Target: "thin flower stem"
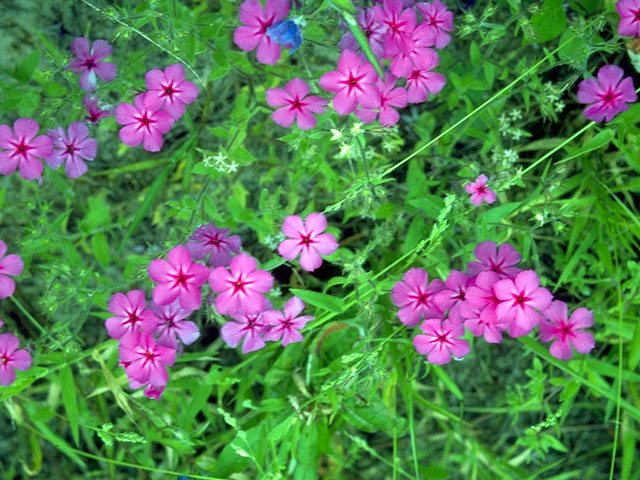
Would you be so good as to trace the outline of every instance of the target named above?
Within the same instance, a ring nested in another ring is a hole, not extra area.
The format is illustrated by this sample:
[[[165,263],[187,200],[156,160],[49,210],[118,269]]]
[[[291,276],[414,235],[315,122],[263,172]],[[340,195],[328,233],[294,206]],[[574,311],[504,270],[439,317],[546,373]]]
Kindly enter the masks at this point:
[[[47,330],[40,324],[22,304],[13,294],[11,297],[11,300],[26,317],[39,329],[42,334],[46,334]]]

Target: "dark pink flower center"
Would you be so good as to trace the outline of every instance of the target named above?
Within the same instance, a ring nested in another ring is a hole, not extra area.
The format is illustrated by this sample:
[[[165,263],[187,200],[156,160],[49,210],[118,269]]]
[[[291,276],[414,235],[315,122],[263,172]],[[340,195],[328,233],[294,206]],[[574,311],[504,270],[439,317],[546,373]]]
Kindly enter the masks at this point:
[[[421,78],[421,71],[419,70],[414,70],[409,77],[410,80],[414,80],[416,81]]]
[[[67,143],[65,152],[68,154],[74,154],[72,153],[79,149],[77,149],[74,144],[68,144]]]
[[[523,291],[518,294],[512,294],[512,295],[514,299],[514,303],[523,309],[526,305],[526,301],[527,302],[531,300],[531,298],[526,296]]]
[[[425,19],[425,23],[434,27],[437,29],[439,23],[443,23],[443,20],[438,19],[437,15],[429,14],[427,19],[426,17]]]
[[[602,101],[606,104],[604,105],[610,105],[614,103],[621,94],[621,93],[613,91],[610,87],[606,94],[602,95],[601,96]]]
[[[28,151],[33,148],[28,145],[22,140],[19,144],[15,146],[16,153],[26,158],[27,154]]]
[[[293,100],[287,100],[290,104],[290,110],[295,110],[302,111],[302,107],[306,106],[308,104],[306,103],[301,101],[301,99],[296,95],[295,99]]]
[[[91,121],[93,123],[97,123],[100,118],[100,111],[95,111],[91,110],[90,112],[89,110],[89,115],[87,118],[87,120]]]
[[[275,18],[274,16],[271,17],[265,21],[261,20],[263,19],[257,19],[260,24],[260,29],[259,34],[265,34],[267,29],[268,28],[272,25]],[[270,39],[269,37],[266,38]]]
[[[289,329],[291,327],[291,323],[292,323],[290,318],[286,318],[282,324],[283,327],[287,329]]]
[[[633,17],[632,23],[639,21],[640,21],[640,9],[636,11],[633,11],[632,9]]]
[[[93,58],[89,58],[81,65],[90,70],[94,69],[98,66]]]
[[[147,112],[144,112],[143,116],[135,117],[133,118],[140,123],[142,127],[147,129],[149,132],[151,129],[151,125],[156,122],[155,121],[149,117]]]
[[[219,247],[221,243],[221,239],[216,235],[205,234],[206,241],[205,244],[209,246],[218,247]]]
[[[135,326],[141,319],[138,315],[137,309],[130,312],[126,311],[125,312],[127,316],[127,320],[124,323],[124,325],[131,325],[133,329]]]
[[[458,292],[458,294],[452,297],[452,298],[456,300],[463,301],[465,300],[465,290],[461,287],[459,287]]]
[[[150,350],[146,350],[142,355],[144,358],[144,364],[150,363],[154,363],[155,358],[159,355],[155,352]]]
[[[477,185],[476,188],[476,193],[482,195],[486,194],[487,188],[485,185]]]
[[[175,280],[175,284],[184,287],[188,284],[190,279],[194,276],[193,275],[189,275],[180,270],[177,275],[173,275],[173,276]]]
[[[299,245],[302,245],[308,247],[312,244],[316,242],[312,239],[310,234],[307,235],[301,235],[300,241]]]
[[[2,354],[4,355],[0,356],[0,361],[4,364],[8,363],[10,359],[6,354]]]
[[[163,94],[160,96],[165,96],[172,97],[173,94],[178,92],[177,91],[173,86],[173,82],[168,85],[164,86],[163,87]]]
[[[243,281],[241,277],[238,277],[236,280],[231,283],[233,287],[233,294],[237,294],[239,292],[245,293],[244,287],[250,282],[247,282]]]
[[[342,83],[348,87],[348,91],[350,94],[353,89],[363,90],[362,89],[360,85],[360,80],[365,76],[363,75],[357,76],[353,75],[350,71],[348,80],[340,82]]]

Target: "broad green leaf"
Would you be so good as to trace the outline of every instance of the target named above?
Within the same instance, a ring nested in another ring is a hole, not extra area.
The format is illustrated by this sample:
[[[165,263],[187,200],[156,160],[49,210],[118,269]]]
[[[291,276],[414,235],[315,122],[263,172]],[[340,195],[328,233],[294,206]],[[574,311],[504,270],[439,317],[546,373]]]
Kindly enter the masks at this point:
[[[306,431],[301,432],[300,438],[297,446],[295,450],[297,457],[297,464],[294,475],[294,480],[315,480],[318,476],[318,461],[319,449],[317,448],[318,436],[316,422],[311,422]]]
[[[75,444],[79,447],[78,406],[76,388],[73,379],[73,373],[69,365],[64,365],[60,370],[59,374],[63,400],[63,402]]]
[[[536,37],[536,41],[543,43],[551,40],[561,35],[565,29],[567,22],[565,13],[563,7],[563,0],[545,0],[537,13],[531,17],[530,23]]]
[[[25,84],[30,79],[33,73],[37,67],[40,57],[40,50],[36,50],[28,55],[23,61],[17,68],[15,74],[16,78]]]
[[[91,241],[92,248],[94,255],[102,267],[105,269],[109,266],[111,259],[108,241],[104,233],[98,233],[92,236]]]
[[[318,308],[335,313],[341,313],[343,310],[343,299],[334,296],[313,291],[297,289],[291,289],[290,291],[305,302]]]

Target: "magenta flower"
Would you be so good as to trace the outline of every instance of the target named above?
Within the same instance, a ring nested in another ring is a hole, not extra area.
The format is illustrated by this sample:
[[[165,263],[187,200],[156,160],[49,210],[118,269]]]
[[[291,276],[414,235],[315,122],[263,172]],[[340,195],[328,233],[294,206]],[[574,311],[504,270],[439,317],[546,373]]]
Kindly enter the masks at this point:
[[[239,12],[239,19],[244,25],[237,28],[234,32],[234,41],[237,46],[245,51],[251,51],[257,47],[257,51],[256,56],[259,62],[266,64],[273,65],[277,62],[281,55],[280,46],[267,35],[267,28],[285,19],[289,13],[290,7],[290,0],[267,0],[264,9],[259,1],[255,0],[246,0],[240,5]]]
[[[387,31],[386,25],[378,23],[375,18],[374,10],[370,8],[365,11],[360,9],[356,19],[360,27],[367,38],[370,46],[374,54],[377,58],[382,58],[384,51],[384,37]],[[338,45],[343,50],[347,49],[357,53],[360,47],[351,32],[347,32],[342,37]]]
[[[163,135],[167,133],[173,125],[174,120],[168,113],[158,110],[156,101],[147,93],[143,93],[135,97],[133,105],[125,103],[120,104],[116,109],[115,114],[116,120],[119,124],[124,126],[119,132],[120,139],[124,144],[135,147],[142,143],[145,150],[153,152],[161,151],[163,143]]]
[[[354,111],[358,104],[364,108],[375,108],[377,96],[375,82],[378,77],[373,66],[351,50],[343,50],[338,63],[338,69],[322,75],[319,82],[320,87],[328,91],[336,93],[333,99],[333,107],[339,115],[346,115]]]
[[[303,130],[307,130],[315,127],[317,123],[316,119],[313,114],[322,114],[326,109],[327,101],[319,96],[308,96],[309,90],[308,84],[299,78],[294,78],[286,84],[284,88],[274,88],[266,90],[266,99],[268,104],[273,107],[281,107],[271,114],[273,119],[278,125],[285,127],[289,127],[296,121],[299,128]]]
[[[241,246],[241,238],[237,235],[228,236],[230,229],[221,229],[216,227],[212,222],[208,224],[199,226],[189,238],[186,247],[194,260],[202,260],[209,254],[209,264],[214,267],[230,265],[233,254],[239,253]]]
[[[400,52],[394,56],[391,62],[390,67],[391,72],[398,77],[407,77],[414,71],[414,66],[420,62],[420,58],[436,53],[431,48],[435,42],[435,35],[432,29],[425,25],[416,26],[411,35],[411,40],[407,52]]]
[[[492,271],[498,274],[502,278],[506,278],[513,277],[522,271],[514,266],[521,261],[521,256],[511,244],[502,244],[498,250],[496,243],[490,241],[478,243],[475,249],[474,253],[479,262],[471,262],[467,267],[467,274],[474,276],[484,271]]]
[[[82,103],[88,114],[85,120],[93,124],[97,124],[101,118],[109,116],[113,116],[113,108],[102,109],[99,104],[99,99],[95,96],[91,94],[86,94],[84,98]]]
[[[430,49],[422,56],[415,59],[413,68],[407,78],[407,84],[406,84],[408,96],[407,98],[409,103],[421,103],[427,100],[429,94],[434,95],[440,92],[446,83],[445,77],[438,73],[430,71],[439,64],[439,57],[435,51]]]
[[[618,34],[622,36],[640,36],[640,0],[618,0],[615,5],[618,12],[621,18],[618,27]]]
[[[619,113],[628,110],[627,102],[635,102],[637,97],[631,76],[623,79],[624,71],[620,68],[614,65],[605,65],[598,70],[597,79],[593,78],[587,78],[580,83],[578,89],[577,95],[579,103],[592,104],[585,109],[583,114],[586,118],[598,122],[604,119],[608,122]]]
[[[419,328],[426,334],[414,336],[413,343],[417,351],[422,355],[428,355],[426,360],[430,363],[439,365],[449,363],[452,355],[458,359],[462,358],[469,353],[469,346],[468,342],[459,338],[465,334],[463,325],[449,320],[443,321],[439,318],[426,319]]]
[[[416,4],[416,6],[423,16],[424,20],[422,24],[430,28],[435,36],[435,46],[439,49],[443,48],[450,43],[451,37],[445,32],[454,30],[453,17],[453,13],[447,9],[446,5],[439,0],[434,0],[433,3],[427,3],[421,2]]]
[[[327,220],[323,213],[311,213],[306,218],[303,225],[301,217],[294,215],[287,216],[284,220],[282,227],[282,231],[288,238],[282,241],[278,247],[278,253],[284,258],[289,261],[294,260],[300,253],[300,264],[301,268],[307,271],[312,271],[320,267],[322,263],[322,256],[330,255],[339,247],[336,238],[331,234],[323,233],[327,227]]]
[[[119,350],[120,359],[125,367],[126,374],[131,379],[141,384],[149,383],[152,387],[162,387],[166,385],[168,381],[168,373],[166,367],[174,364],[176,351],[172,348],[156,344],[151,334],[147,332],[141,332],[134,335],[128,335],[120,339]]]
[[[151,311],[146,309],[146,299],[145,292],[141,290],[132,290],[125,294],[118,292],[113,295],[108,305],[108,310],[116,316],[106,319],[105,326],[110,337],[116,339],[120,339],[126,336],[135,335],[141,330],[151,333],[155,330],[159,320]]]
[[[0,334],[0,385],[5,386],[12,384],[15,380],[15,373],[14,369],[25,371],[31,366],[32,360],[30,353],[23,349],[17,350],[19,343],[19,339],[14,335],[10,333]]]
[[[453,269],[444,283],[444,289],[435,294],[433,301],[438,310],[442,312],[449,310],[448,318],[461,323],[465,320],[460,314],[460,305],[464,302],[467,289],[475,284],[474,280],[462,272]]]
[[[150,384],[148,384],[143,392],[145,396],[151,399],[155,400],[159,400],[162,395],[164,391],[164,386],[157,387]]]
[[[384,58],[391,58],[401,52],[408,52],[411,48],[411,35],[416,25],[416,14],[414,10],[409,8],[403,10],[402,0],[384,0],[382,6],[374,6],[373,10],[375,18],[378,23],[387,27],[383,45],[384,49]]]
[[[567,321],[568,313],[567,305],[563,302],[559,301],[554,301],[549,308],[545,310],[544,314],[547,319],[542,319],[539,324],[541,341],[547,342],[555,339],[550,348],[550,353],[558,359],[567,360],[572,357],[572,345],[578,353],[585,354],[590,352],[595,346],[595,341],[592,334],[581,329],[593,326],[593,313],[585,308],[578,308]]]
[[[80,89],[87,91],[92,91],[96,89],[97,80],[96,75],[106,82],[113,81],[117,74],[117,69],[113,63],[102,61],[111,55],[112,51],[111,45],[104,40],[95,40],[91,48],[89,46],[89,41],[85,38],[79,37],[72,40],[71,49],[77,58],[71,61],[67,68],[77,74],[81,73],[79,80]]]
[[[414,326],[419,323],[423,315],[427,318],[438,317],[443,317],[442,312],[435,303],[435,294],[444,289],[444,284],[441,280],[435,279],[429,285],[428,278],[428,273],[420,268],[412,268],[403,276],[403,280],[396,283],[392,289],[392,300],[395,306],[401,307],[397,314],[402,323],[409,326]]]
[[[197,97],[199,92],[197,87],[192,82],[184,80],[184,70],[181,64],[177,63],[169,66],[164,70],[155,69],[148,71],[145,75],[146,84],[148,89],[149,102],[155,108],[163,110],[176,120],[183,116],[185,109],[185,104],[190,104],[194,102]]]
[[[5,255],[7,248],[6,244],[0,239],[0,300],[12,296],[15,290],[15,284],[14,280],[6,276],[17,276],[22,273],[24,266],[23,262],[20,256],[13,254]]]
[[[243,341],[242,349],[241,350],[243,354],[249,353],[261,349],[266,345],[263,336],[268,327],[263,318],[264,310],[260,312],[251,314],[236,314],[232,315],[235,321],[228,322],[223,325],[220,332],[223,339],[228,346],[235,348]]]
[[[7,175],[13,173],[18,167],[21,176],[29,180],[41,178],[43,166],[39,159],[49,157],[53,152],[50,138],[44,135],[36,136],[39,129],[38,123],[29,118],[20,118],[13,123],[13,130],[7,125],[0,125],[0,149],[5,150],[0,152],[0,174]]]
[[[496,272],[490,270],[479,273],[475,278],[475,284],[467,289],[465,296],[465,300],[462,304],[468,304],[471,309],[483,310],[487,309],[495,311],[498,305],[502,302],[496,295],[495,286],[501,278]],[[471,318],[468,316],[464,316],[462,309],[460,313],[466,318]]]
[[[97,153],[98,144],[96,140],[92,138],[87,138],[89,134],[89,129],[83,122],[74,122],[70,124],[67,135],[62,127],[57,127],[53,130],[49,130],[48,134],[52,141],[54,149],[52,155],[44,160],[50,168],[56,169],[65,163],[65,173],[70,178],[77,178],[82,175],[87,171],[87,166],[83,160],[92,161]]]
[[[460,305],[460,313],[464,320],[464,326],[468,328],[475,337],[483,336],[486,342],[491,343],[499,343],[503,340],[501,332],[509,328],[509,323],[505,321],[500,321],[497,316],[495,308],[483,308],[481,309],[472,307],[469,302],[462,302]]]
[[[278,310],[268,310],[263,313],[263,317],[266,324],[271,327],[264,334],[265,340],[272,341],[277,341],[282,339],[282,345],[286,347],[290,343],[303,341],[303,337],[300,332],[308,322],[313,320],[314,316],[298,316],[304,310],[305,306],[304,302],[299,298],[294,296],[286,302],[284,309],[284,313]]]
[[[488,178],[483,173],[477,177],[475,181],[468,184],[464,187],[467,193],[471,194],[470,200],[473,205],[478,206],[484,201],[488,204],[494,203],[496,199],[496,193],[487,187]]]
[[[192,262],[189,252],[185,246],[179,245],[168,252],[168,261],[161,259],[154,260],[149,264],[148,271],[150,279],[158,284],[153,288],[153,300],[155,304],[160,306],[170,304],[178,297],[182,308],[193,311],[199,308],[201,303],[201,287],[207,280],[210,270],[205,266]]]
[[[199,329],[194,322],[185,320],[193,311],[181,308],[179,300],[177,299],[171,303],[159,306],[154,304],[150,305],[150,310],[155,314],[157,323],[154,333],[157,337],[157,344],[175,349],[179,348],[177,338],[185,345],[189,345],[195,342],[200,335]]]
[[[405,89],[401,87],[396,88],[396,79],[393,75],[387,74],[385,84],[379,78],[376,83],[378,94],[377,100],[378,104],[375,109],[359,109],[356,113],[359,119],[365,123],[370,123],[374,121],[379,111],[379,121],[382,126],[387,127],[395,125],[399,120],[399,113],[393,108],[404,108],[407,104],[407,93]]]
[[[532,331],[542,317],[541,313],[549,307],[552,301],[552,295],[548,290],[539,286],[539,278],[533,270],[528,270],[519,273],[514,279],[509,278],[498,281],[494,287],[496,296],[502,302],[496,306],[496,312],[499,320],[510,322],[509,336],[516,337],[526,335]]]
[[[272,289],[274,277],[266,271],[257,269],[256,259],[242,252],[231,260],[229,272],[225,267],[218,267],[211,271],[209,282],[213,292],[219,292],[215,302],[216,310],[222,314],[234,314],[239,313],[256,314],[264,310],[265,300],[262,294]]]

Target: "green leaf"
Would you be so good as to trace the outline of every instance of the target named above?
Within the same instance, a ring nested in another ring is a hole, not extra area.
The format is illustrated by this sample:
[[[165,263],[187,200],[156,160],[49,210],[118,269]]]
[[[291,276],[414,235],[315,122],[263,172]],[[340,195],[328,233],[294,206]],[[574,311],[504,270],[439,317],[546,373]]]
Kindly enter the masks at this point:
[[[305,302],[318,308],[335,313],[341,313],[343,310],[343,299],[334,296],[313,291],[296,289],[291,289],[290,291]]]
[[[111,258],[110,254],[109,245],[105,233],[99,233],[92,236],[91,240],[91,244],[94,255],[102,267],[105,269],[109,266]]]
[[[30,79],[38,64],[40,56],[40,50],[36,50],[26,57],[23,61],[17,68],[15,72],[15,77],[22,82],[25,83]]]
[[[635,370],[640,360],[640,323],[637,323],[634,329],[633,337],[631,341],[630,347],[629,358],[628,362],[630,370]]]
[[[480,217],[489,224],[498,223],[501,221],[514,211],[520,206],[520,202],[513,202],[515,203],[510,203],[491,208],[491,209],[481,214]]]
[[[319,453],[317,448],[318,436],[316,422],[312,422],[309,426],[307,432],[303,432],[296,448],[297,456],[297,464],[294,476],[294,480],[313,480],[317,478],[318,462],[318,457]]]
[[[540,11],[531,17],[530,23],[532,28],[535,33],[537,42],[543,43],[551,40],[561,35],[565,29],[567,24],[566,16],[562,4],[564,0],[545,0],[540,8]]]
[[[79,447],[78,405],[76,393],[76,388],[73,379],[73,373],[69,365],[64,365],[60,370],[59,374],[62,393],[63,402],[75,444]]]

